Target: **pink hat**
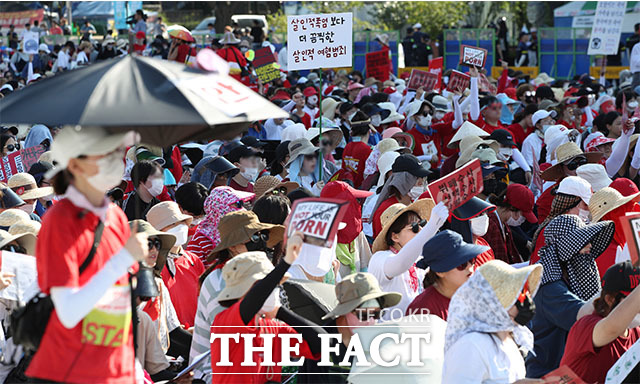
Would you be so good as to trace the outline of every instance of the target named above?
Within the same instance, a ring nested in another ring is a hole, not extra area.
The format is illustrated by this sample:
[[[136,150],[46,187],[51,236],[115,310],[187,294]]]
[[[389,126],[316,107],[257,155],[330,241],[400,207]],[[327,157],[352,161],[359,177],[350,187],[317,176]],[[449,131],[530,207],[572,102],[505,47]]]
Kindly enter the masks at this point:
[[[383,139],[390,138],[394,136],[395,134],[404,132],[401,129],[397,127],[390,127],[383,131]]]
[[[356,82],[348,85],[347,91],[350,91],[354,89],[360,89],[365,87],[361,84]]]
[[[596,152],[598,151],[597,147],[604,144],[610,143],[615,141],[615,139],[604,137],[606,136],[597,136],[588,143],[585,147],[586,152]]]
[[[404,146],[411,149],[413,151],[415,144],[414,137],[410,134],[397,127],[389,127],[383,131],[383,139],[392,138],[402,138],[399,140],[404,141]],[[402,141],[400,144],[403,145]]]

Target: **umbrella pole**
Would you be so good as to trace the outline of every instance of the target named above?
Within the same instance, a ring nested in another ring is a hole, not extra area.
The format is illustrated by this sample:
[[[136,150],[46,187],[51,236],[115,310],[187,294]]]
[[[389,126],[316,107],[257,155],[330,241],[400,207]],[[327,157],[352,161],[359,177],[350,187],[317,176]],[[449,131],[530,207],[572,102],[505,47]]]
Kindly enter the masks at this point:
[[[322,138],[322,109],[322,68],[320,68],[320,76],[319,74],[320,81],[319,104],[319,144],[321,150],[319,154],[319,175],[320,181],[324,180],[323,179],[323,162],[322,164],[323,159]]]

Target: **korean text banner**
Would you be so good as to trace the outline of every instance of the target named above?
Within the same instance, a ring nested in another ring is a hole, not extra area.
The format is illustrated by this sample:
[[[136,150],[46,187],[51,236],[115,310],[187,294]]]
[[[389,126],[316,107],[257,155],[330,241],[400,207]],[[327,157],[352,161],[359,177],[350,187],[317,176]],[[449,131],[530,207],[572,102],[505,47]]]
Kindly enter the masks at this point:
[[[446,176],[434,181],[428,185],[428,189],[431,195],[436,202],[443,202],[451,211],[462,205],[483,191],[483,180],[480,161],[476,158],[461,168]]]
[[[43,8],[38,10],[32,10],[17,12],[0,12],[0,28],[4,30],[6,29],[8,30],[10,25],[14,25],[17,32],[24,29],[25,24],[29,23],[29,24],[33,25],[34,21],[42,21],[44,16],[44,12]]]
[[[598,1],[590,38],[588,49],[588,55],[612,55],[618,52],[620,38],[622,30],[622,23],[626,10],[626,1]]]
[[[287,50],[288,54],[288,70],[300,70],[321,68],[352,67],[352,13],[337,13],[335,14],[325,14],[288,16]]]

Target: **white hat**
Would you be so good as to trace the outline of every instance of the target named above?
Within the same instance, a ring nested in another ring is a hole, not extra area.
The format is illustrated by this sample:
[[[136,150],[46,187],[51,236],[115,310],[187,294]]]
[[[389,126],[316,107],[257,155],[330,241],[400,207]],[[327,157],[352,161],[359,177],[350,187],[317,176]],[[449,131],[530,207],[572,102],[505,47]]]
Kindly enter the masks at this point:
[[[69,160],[84,155],[88,156],[108,154],[121,146],[128,146],[133,144],[137,135],[133,132],[123,133],[111,133],[102,127],[82,127],[78,125],[76,126],[67,126],[59,131],[52,143],[51,148],[52,158],[56,163],[56,167],[47,172],[46,177],[50,178],[67,167]]]
[[[608,186],[613,182],[611,178],[607,175],[605,167],[601,164],[596,164],[590,163],[580,166],[576,170],[577,175],[582,178],[589,182],[594,193]]]
[[[584,203],[588,205],[593,194],[592,190],[591,185],[588,181],[578,176],[568,176],[561,181],[556,193],[562,193],[567,195],[576,196],[580,197]]]
[[[306,127],[301,123],[297,123],[287,127],[282,130],[281,135],[281,141],[292,141],[300,138],[304,138],[307,132]]]
[[[556,117],[556,113],[555,111],[537,110],[532,116],[532,123],[534,126],[538,123],[537,122],[549,116]]]
[[[50,51],[47,44],[43,43],[42,42],[39,46],[38,50],[46,52],[48,55],[50,52]]]
[[[396,111],[396,107],[394,103],[390,102],[382,102],[377,104],[379,107],[386,110],[390,112],[390,114],[385,119],[381,121],[381,124],[387,124],[396,121],[400,121],[404,119],[404,116],[400,114]]]
[[[474,124],[466,120],[460,127],[452,138],[448,144],[448,148],[454,148],[456,143],[465,137],[469,136],[486,137],[490,136],[489,134]]]
[[[438,110],[447,112],[451,111],[451,108],[448,102],[447,98],[444,97],[439,95],[435,95],[437,96],[434,96],[431,102],[435,108],[435,110]]]
[[[223,38],[218,41],[221,44],[239,44],[240,42],[240,40],[236,38],[234,34],[231,32],[225,32],[223,36]]]
[[[408,107],[407,118],[409,118],[419,112],[424,104],[428,105],[432,110],[436,110],[435,109],[431,103],[425,100],[415,100],[409,104]]]
[[[571,131],[563,125],[552,125],[545,131],[544,136],[544,141],[547,147],[548,158],[552,158],[555,153],[556,148],[562,144],[569,141],[568,137]]]
[[[417,23],[413,25],[413,27],[414,29],[418,29],[422,28],[422,27],[421,23]]]
[[[394,162],[400,155],[397,151],[389,151],[382,154],[378,159],[377,164],[379,172],[379,176],[377,186],[382,187],[385,182],[385,176],[387,172],[391,170]]]

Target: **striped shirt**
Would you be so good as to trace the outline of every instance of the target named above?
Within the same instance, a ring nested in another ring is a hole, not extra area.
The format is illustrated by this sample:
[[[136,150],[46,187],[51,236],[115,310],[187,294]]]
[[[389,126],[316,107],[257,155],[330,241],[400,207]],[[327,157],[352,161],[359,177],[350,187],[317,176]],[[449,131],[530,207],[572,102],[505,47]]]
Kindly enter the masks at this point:
[[[198,231],[194,235],[186,247],[186,251],[190,252],[196,256],[201,260],[204,266],[206,270],[213,262],[207,262],[207,259],[215,247],[213,241],[209,237]]]

